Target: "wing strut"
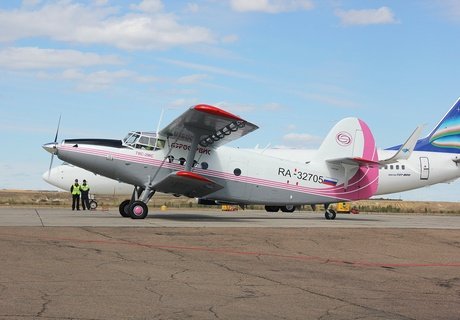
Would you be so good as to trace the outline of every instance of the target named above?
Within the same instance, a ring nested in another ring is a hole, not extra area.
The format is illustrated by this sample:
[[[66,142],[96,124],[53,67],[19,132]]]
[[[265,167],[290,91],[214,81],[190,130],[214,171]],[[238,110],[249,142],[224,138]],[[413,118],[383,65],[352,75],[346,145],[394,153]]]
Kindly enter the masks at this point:
[[[185,165],[185,171],[190,172],[192,168],[194,163],[194,159],[198,146],[200,139],[200,134],[195,134],[193,137],[190,150],[187,155],[187,157]]]

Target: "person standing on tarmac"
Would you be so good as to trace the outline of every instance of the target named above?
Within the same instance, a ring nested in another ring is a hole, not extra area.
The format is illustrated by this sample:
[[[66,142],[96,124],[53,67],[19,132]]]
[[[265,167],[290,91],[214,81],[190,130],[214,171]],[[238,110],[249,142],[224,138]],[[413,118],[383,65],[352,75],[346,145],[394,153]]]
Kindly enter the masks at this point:
[[[82,185],[80,186],[81,198],[82,202],[82,206],[83,210],[90,210],[89,197],[89,192],[90,188],[87,184],[86,180],[84,178]]]
[[[75,179],[75,183],[71,186],[70,191],[72,195],[72,210],[75,210],[75,206],[78,211],[80,210],[79,206],[80,198],[80,186],[78,182],[78,179]]]

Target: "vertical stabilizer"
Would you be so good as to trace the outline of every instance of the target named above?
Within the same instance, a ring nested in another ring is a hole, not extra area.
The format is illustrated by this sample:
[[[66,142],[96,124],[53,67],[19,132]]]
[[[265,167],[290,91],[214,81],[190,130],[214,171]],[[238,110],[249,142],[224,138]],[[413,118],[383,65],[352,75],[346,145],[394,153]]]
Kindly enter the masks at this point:
[[[374,161],[378,160],[373,136],[367,125],[360,119],[350,117],[340,121],[333,127],[324,140],[316,154],[316,160],[330,160],[348,158],[359,158],[363,160]]]
[[[374,195],[378,187],[378,155],[376,150],[375,141],[369,127],[362,120],[355,118],[345,118],[336,124],[331,130],[323,142],[318,151],[315,158],[316,163],[322,161],[341,169],[333,174],[340,179],[336,180],[340,182],[330,189],[329,194],[333,194],[335,197],[350,200],[366,199]]]
[[[460,98],[456,102],[426,138],[419,140],[416,145],[415,150],[420,151],[442,152],[447,153],[460,153]]]

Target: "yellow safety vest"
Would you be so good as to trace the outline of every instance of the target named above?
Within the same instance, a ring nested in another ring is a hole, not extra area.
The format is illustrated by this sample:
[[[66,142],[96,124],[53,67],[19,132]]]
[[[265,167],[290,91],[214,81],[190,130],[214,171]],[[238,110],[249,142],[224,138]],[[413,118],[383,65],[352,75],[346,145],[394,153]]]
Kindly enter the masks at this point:
[[[90,189],[88,185],[81,185],[80,187],[81,191],[86,191]]]
[[[72,195],[80,195],[80,187],[79,185],[75,185],[74,183],[72,191]]]

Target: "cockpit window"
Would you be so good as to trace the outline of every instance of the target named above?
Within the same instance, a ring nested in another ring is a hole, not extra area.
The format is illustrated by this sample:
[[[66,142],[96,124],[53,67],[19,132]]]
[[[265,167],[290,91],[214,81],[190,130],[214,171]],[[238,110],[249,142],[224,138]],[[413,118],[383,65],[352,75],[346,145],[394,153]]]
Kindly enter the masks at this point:
[[[165,140],[157,137],[156,133],[150,132],[130,132],[123,140],[124,144],[133,148],[139,149],[152,150],[159,150],[164,148],[165,144]]]
[[[134,132],[130,132],[125,138],[123,141],[125,141],[123,142],[129,145],[133,144],[139,137],[139,134]]]

